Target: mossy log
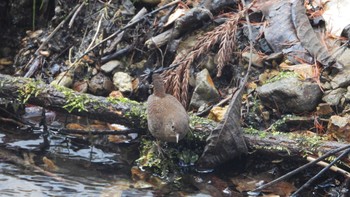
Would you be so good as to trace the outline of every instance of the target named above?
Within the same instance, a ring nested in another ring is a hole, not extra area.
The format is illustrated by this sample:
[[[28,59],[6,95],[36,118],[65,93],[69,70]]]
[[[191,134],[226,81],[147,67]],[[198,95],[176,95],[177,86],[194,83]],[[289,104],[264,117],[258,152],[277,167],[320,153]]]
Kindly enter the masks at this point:
[[[0,74],[0,98],[4,98],[8,100],[17,100],[49,109],[60,112],[69,113],[94,119],[109,122],[118,123],[133,128],[146,128],[145,106],[137,102],[126,99],[113,100],[108,98],[79,93],[73,91],[67,88],[49,85],[33,79],[20,77],[14,77]],[[245,132],[244,137],[247,145],[250,151],[261,151],[265,153],[277,154],[283,156],[303,156],[307,154],[311,154],[316,155],[327,152],[330,150],[346,146],[349,144],[329,141],[324,141],[320,138],[310,138],[298,135],[282,133],[275,133],[267,134],[263,131],[255,131],[253,132]],[[199,118],[194,116],[191,119],[192,125],[195,125],[195,132],[209,132],[215,128],[215,124],[208,124],[197,119]],[[70,104],[75,102],[74,97],[77,102],[83,102],[83,107],[75,106]]]
[[[87,117],[93,119],[121,124],[130,127],[141,128],[146,126],[145,109],[144,105],[137,102],[122,98],[123,99],[117,99],[109,98],[76,92],[70,89],[61,86],[53,85],[48,85],[42,82],[30,78],[18,77],[13,77],[6,75],[0,74],[0,98],[4,98],[8,100],[15,100],[21,103],[31,104],[43,107],[47,109],[59,112],[70,113],[75,115]]]

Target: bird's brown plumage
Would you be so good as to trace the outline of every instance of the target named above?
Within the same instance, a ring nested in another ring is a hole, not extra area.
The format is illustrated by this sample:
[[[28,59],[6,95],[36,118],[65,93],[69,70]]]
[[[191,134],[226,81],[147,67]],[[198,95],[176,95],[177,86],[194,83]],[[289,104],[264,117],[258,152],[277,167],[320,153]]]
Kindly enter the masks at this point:
[[[153,82],[154,90],[153,94],[148,97],[147,104],[147,114],[148,128],[151,134],[156,138],[162,141],[171,142],[177,142],[185,136],[189,130],[189,118],[185,109],[177,99],[171,95],[165,93],[164,83],[162,77],[158,74],[153,74],[152,78]]]

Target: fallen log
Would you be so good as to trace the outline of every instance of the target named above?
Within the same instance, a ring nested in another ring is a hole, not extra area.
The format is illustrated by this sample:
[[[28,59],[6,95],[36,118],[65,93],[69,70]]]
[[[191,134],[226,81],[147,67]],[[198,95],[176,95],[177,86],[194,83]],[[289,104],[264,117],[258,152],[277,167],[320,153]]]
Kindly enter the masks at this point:
[[[17,100],[21,102],[40,106],[50,110],[82,116],[97,120],[121,124],[133,128],[145,128],[145,109],[144,105],[137,102],[122,98],[123,99],[115,99],[76,92],[70,89],[61,86],[53,85],[47,85],[41,81],[22,77],[13,77],[6,75],[0,74],[0,98],[5,98],[9,100]]]
[[[6,75],[0,74],[0,97],[9,100],[25,99],[27,103],[43,107],[52,110],[87,117],[93,119],[122,124],[132,128],[141,128],[146,129],[145,108],[143,104],[125,99],[117,100],[113,100],[103,97],[80,93],[75,92],[67,88],[44,84],[43,82],[28,78],[18,77],[13,77]],[[338,142],[317,140],[291,133],[267,133],[263,131],[253,133],[245,131],[244,136],[247,146],[250,151],[260,151],[269,154],[284,156],[300,156],[324,154],[330,150],[347,146],[349,144]],[[194,132],[210,132],[217,126],[208,124],[202,125],[197,120],[197,125]],[[76,101],[83,102],[84,108],[72,107],[67,109],[68,104],[74,101],[72,98],[81,98]],[[191,117],[192,122],[199,117]]]

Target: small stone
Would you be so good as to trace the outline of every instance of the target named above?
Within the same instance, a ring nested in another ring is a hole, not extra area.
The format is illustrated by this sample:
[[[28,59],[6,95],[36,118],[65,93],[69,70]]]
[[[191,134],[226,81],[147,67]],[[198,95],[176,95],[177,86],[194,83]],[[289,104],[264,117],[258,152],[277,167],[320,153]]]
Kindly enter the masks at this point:
[[[338,139],[345,140],[349,142],[350,140],[350,132],[348,132],[350,129],[350,118],[348,115],[344,116],[343,116],[334,115],[330,117],[329,122],[327,128],[328,131],[334,135],[331,136],[334,136],[338,138]]]
[[[85,93],[86,93],[88,89],[88,85],[87,81],[78,81],[74,83],[72,89],[76,91],[76,92]]]
[[[93,76],[99,73],[99,71],[95,68],[93,68],[91,73]]]
[[[350,69],[346,69],[338,73],[337,74],[332,80],[331,83],[332,89],[335,89],[341,87],[341,88],[350,85]]]
[[[124,98],[123,94],[119,91],[112,91],[109,95],[109,97],[115,98],[119,99],[117,98]]]
[[[113,88],[113,84],[111,80],[108,77],[101,73],[99,73],[93,77],[89,82],[89,91],[95,95],[104,96],[111,92]]]
[[[333,88],[332,87],[330,83],[328,82],[326,82],[322,84],[322,88],[325,90],[329,90]]]
[[[257,93],[261,100],[262,104],[271,108],[276,109],[280,112],[285,113],[301,113],[314,110],[321,98],[322,92],[317,84],[309,81],[303,81],[299,80],[296,76],[290,76],[261,86],[257,88]]]
[[[195,88],[191,99],[190,106],[195,107],[193,108],[198,108],[202,105],[204,105],[211,104],[218,101],[220,96],[211,78],[207,69],[203,69],[201,72],[197,73],[196,80],[196,86]]]
[[[113,83],[118,89],[120,91],[123,93],[126,92],[131,92],[132,90],[132,77],[128,74],[124,72],[116,72],[113,77]]]
[[[49,57],[50,56],[50,52],[48,51],[41,50],[40,49],[39,54],[45,57]]]
[[[62,72],[49,84],[53,85],[55,85],[53,84],[58,85],[66,87],[70,87],[73,83],[73,78],[71,73],[66,71],[67,72]]]
[[[347,101],[350,101],[350,86],[348,86],[347,89],[347,91],[345,95],[344,96]]]
[[[105,73],[108,74],[112,73],[115,69],[119,67],[120,68],[121,68],[123,67],[123,63],[117,60],[114,60],[110,61],[101,66],[101,70]]]
[[[322,98],[323,101],[333,106],[337,105],[339,104],[341,99],[344,94],[345,96],[345,94],[347,90],[344,88],[340,88],[333,90],[329,90],[325,92],[323,97]]]
[[[326,103],[321,103],[317,106],[316,111],[317,115],[328,115],[333,113],[334,112],[333,109],[332,109],[330,104]]]

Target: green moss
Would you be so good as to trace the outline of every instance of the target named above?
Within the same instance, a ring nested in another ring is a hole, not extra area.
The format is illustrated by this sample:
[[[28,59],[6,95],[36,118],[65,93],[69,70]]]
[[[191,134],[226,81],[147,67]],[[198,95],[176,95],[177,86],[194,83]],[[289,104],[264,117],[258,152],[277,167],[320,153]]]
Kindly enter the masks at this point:
[[[133,100],[131,100],[127,98],[123,97],[119,98],[111,97],[107,97],[107,99],[110,103],[117,104],[121,103],[130,104],[136,105],[141,104]]]
[[[314,153],[318,150],[317,149],[323,142],[327,138],[320,136],[316,135],[310,136],[303,134],[293,133],[289,133],[281,132],[275,129],[279,126],[284,123],[285,118],[289,118],[292,116],[288,116],[275,122],[271,127],[271,131],[269,132],[257,130],[253,128],[244,128],[244,133],[252,135],[257,135],[262,139],[266,138],[267,137],[272,137],[277,136],[287,138],[292,140],[297,143],[295,144],[300,147],[305,147],[304,152],[305,150],[304,155],[308,155],[310,152]],[[289,153],[290,152],[286,147],[280,146],[268,146],[264,147],[260,146],[255,146],[256,149],[275,150],[283,150]]]
[[[28,80],[28,84],[27,82],[22,88],[18,89],[19,97],[18,101],[19,100],[22,104],[25,104],[32,96],[37,97],[44,89],[41,81]]]
[[[141,140],[141,145],[140,158],[136,160],[136,162],[141,168],[152,172],[162,177],[167,177],[169,174],[169,172],[174,172],[179,170],[178,166],[176,165],[174,161],[177,155],[176,151],[175,149],[166,147],[166,144],[163,144],[163,146],[159,145],[159,148],[155,141],[144,139]]]
[[[283,118],[279,119],[273,123],[270,127],[272,132],[276,132],[280,130],[281,130],[282,127],[285,127],[286,123],[287,120],[294,119],[292,118],[297,116],[292,115],[288,115],[290,114],[283,116]]]
[[[289,156],[290,155],[290,151],[287,147],[281,146],[265,146],[255,145],[254,148],[258,150],[267,150],[274,151],[272,150],[282,151],[286,152]]]
[[[67,110],[70,114],[73,110],[76,110],[80,112],[83,111],[88,111],[85,106],[88,104],[93,103],[96,108],[100,106],[100,104],[97,100],[91,99],[88,95],[84,94],[77,94],[77,92],[63,86],[55,85],[53,85],[54,87],[65,95],[66,99],[66,105],[63,106],[63,108]]]
[[[280,80],[284,78],[296,77],[299,78],[300,76],[300,75],[292,71],[281,71],[283,72],[279,72],[279,74],[266,81],[266,83],[264,84],[275,82]]]
[[[145,138],[141,140],[140,153],[140,158],[136,162],[139,167],[167,179],[170,175],[177,174],[181,174],[182,170],[186,166],[193,166],[196,161],[198,160],[204,149],[205,144],[199,143],[195,141],[190,140],[187,134],[185,138],[178,143],[174,143],[158,142],[158,145],[154,140],[146,139]]]
[[[326,140],[325,138],[317,135],[309,136],[300,134],[296,134],[292,133],[289,135],[290,139],[291,139],[297,142],[299,147],[305,147],[309,148],[307,150],[313,151],[313,152],[317,150],[317,149],[321,144],[324,140]]]

